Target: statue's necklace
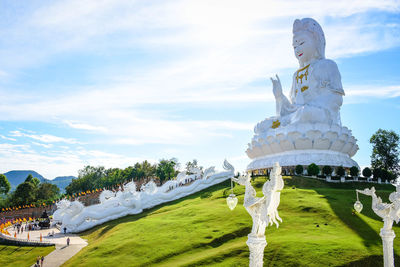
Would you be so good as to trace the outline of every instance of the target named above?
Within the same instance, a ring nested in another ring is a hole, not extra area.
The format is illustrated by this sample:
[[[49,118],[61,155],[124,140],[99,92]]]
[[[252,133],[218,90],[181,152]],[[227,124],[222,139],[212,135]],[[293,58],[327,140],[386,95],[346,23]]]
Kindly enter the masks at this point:
[[[306,81],[307,79],[308,73],[308,69],[310,65],[309,63],[308,65],[302,68],[297,71],[296,80],[297,83],[299,83],[299,79],[301,84],[302,84],[303,80],[304,77]]]

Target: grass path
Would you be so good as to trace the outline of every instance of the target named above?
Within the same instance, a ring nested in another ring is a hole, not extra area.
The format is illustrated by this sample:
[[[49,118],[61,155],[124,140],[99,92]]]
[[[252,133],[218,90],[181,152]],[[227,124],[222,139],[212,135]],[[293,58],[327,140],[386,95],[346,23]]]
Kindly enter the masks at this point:
[[[239,199],[239,204],[233,212],[228,209],[226,203],[226,197],[229,193],[229,183],[218,185],[185,198],[157,207],[138,215],[129,216],[103,224],[81,234],[81,237],[88,240],[89,244],[62,266],[113,266],[117,263],[122,266],[248,266],[248,249],[245,243],[252,224],[251,219],[243,207],[244,187],[235,186],[235,193]],[[330,184],[312,179],[286,176],[279,211],[283,221],[278,230],[275,226],[267,228],[266,233],[268,245],[265,250],[264,262],[266,266],[382,266],[382,245],[379,232],[383,222],[371,211],[371,199],[365,196],[359,196],[365,208],[361,214],[352,214],[352,207],[356,198],[354,188],[363,189],[368,184]],[[386,202],[388,196],[395,188],[390,185],[375,185],[378,193]],[[400,240],[395,239],[396,264],[399,265]],[[254,183],[259,195],[265,179],[259,178]],[[396,235],[400,237],[400,228],[395,226]]]

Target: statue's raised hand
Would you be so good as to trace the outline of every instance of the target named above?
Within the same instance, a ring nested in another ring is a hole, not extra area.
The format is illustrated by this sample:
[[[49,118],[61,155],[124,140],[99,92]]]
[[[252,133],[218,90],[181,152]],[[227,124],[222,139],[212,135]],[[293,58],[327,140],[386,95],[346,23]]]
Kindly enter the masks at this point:
[[[279,98],[281,98],[283,94],[282,92],[282,88],[280,80],[277,74],[276,76],[276,80],[271,77],[270,79],[271,79],[273,86],[273,93],[276,99]]]

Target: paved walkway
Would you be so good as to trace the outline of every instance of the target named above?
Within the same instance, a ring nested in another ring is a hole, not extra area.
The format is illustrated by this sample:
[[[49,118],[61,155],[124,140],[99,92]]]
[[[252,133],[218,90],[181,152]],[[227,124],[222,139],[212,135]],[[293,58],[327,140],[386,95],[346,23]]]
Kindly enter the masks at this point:
[[[77,253],[84,247],[87,246],[87,242],[83,239],[76,235],[72,234],[68,234],[64,235],[56,228],[49,229],[39,230],[33,231],[29,231],[30,240],[40,240],[40,234],[42,234],[42,241],[49,241],[56,244],[56,250],[55,250],[45,257],[43,267],[56,267],[60,266],[69,259]],[[25,232],[21,234],[17,234],[17,238],[26,239],[28,234],[24,231]],[[8,229],[12,236],[14,236],[13,227]],[[70,239],[70,244],[71,245],[67,246],[67,240],[68,236]],[[48,234],[54,232],[54,236],[49,236]]]
[[[70,246],[64,245],[56,245],[56,250],[55,250],[46,256],[45,256],[44,260],[43,265],[42,267],[56,267],[60,266],[68,260],[77,253],[84,247],[88,244],[70,244]],[[34,265],[31,266],[34,267]]]

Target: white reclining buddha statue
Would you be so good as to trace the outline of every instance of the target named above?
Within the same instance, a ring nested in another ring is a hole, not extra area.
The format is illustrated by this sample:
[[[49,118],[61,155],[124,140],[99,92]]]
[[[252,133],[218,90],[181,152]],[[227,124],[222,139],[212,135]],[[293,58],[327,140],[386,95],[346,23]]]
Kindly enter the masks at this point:
[[[276,104],[276,116],[270,117],[257,124],[254,130],[255,134],[246,152],[253,162],[248,166],[248,170],[272,167],[274,162],[278,161],[282,166],[307,165],[311,163],[316,163],[320,165],[345,166],[345,167],[358,166],[351,158],[357,151],[358,147],[356,141],[348,128],[341,125],[340,108],[343,102],[344,91],[342,86],[340,72],[335,62],[325,58],[325,38],[322,28],[314,19],[306,18],[299,20],[295,20],[293,27],[293,47],[295,56],[299,63],[299,69],[293,74],[292,87],[287,98],[283,93],[281,83],[277,75],[275,79],[271,78]]]

